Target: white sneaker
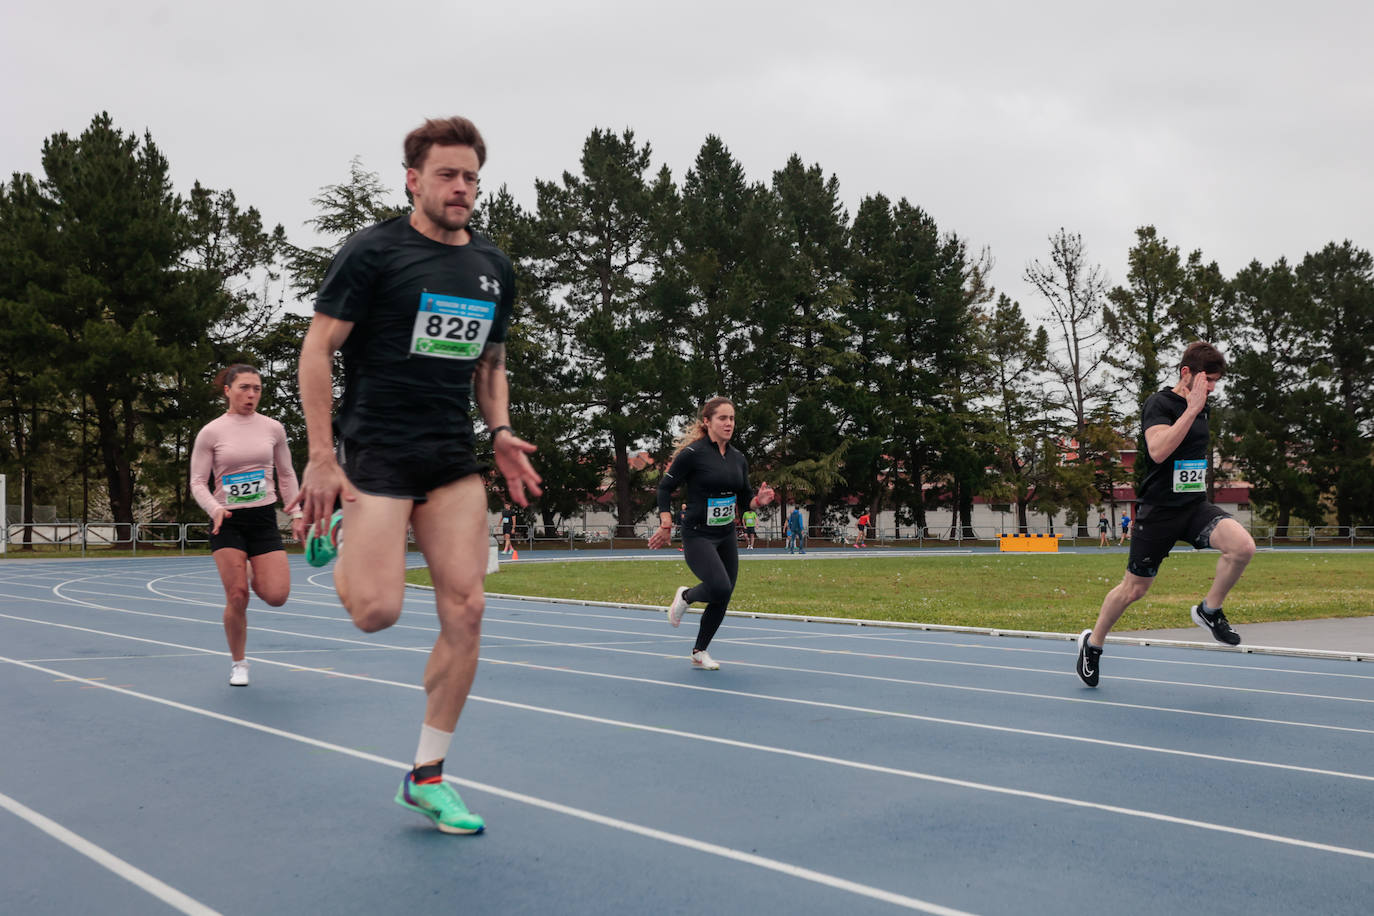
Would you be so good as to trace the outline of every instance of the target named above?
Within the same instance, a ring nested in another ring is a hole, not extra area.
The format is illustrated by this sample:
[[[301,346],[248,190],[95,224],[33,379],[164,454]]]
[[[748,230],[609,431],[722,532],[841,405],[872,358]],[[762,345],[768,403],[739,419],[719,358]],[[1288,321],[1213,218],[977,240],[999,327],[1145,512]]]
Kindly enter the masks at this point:
[[[719,670],[720,666],[709,654],[706,650],[693,650],[691,657],[693,667],[703,670]]]
[[[249,666],[246,661],[232,662],[229,684],[232,686],[247,686],[249,683]]]
[[[680,625],[683,616],[689,605],[684,596],[689,587],[681,587],[676,590],[673,600],[667,610],[667,614],[670,625],[676,628]]]

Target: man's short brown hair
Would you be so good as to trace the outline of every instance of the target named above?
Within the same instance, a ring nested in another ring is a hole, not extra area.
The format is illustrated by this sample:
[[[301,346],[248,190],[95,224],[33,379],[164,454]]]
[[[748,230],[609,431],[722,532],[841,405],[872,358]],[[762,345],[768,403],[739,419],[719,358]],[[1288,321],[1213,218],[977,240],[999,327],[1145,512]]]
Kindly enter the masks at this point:
[[[422,169],[428,151],[433,145],[450,146],[469,146],[476,152],[480,168],[485,162],[486,150],[483,138],[473,122],[463,117],[451,117],[442,119],[427,119],[424,124],[410,132],[404,140],[404,163],[407,168]]]
[[[1196,341],[1188,345],[1183,352],[1180,362],[1180,369],[1187,368],[1194,374],[1202,373],[1224,375],[1226,368],[1226,363],[1225,359],[1218,349],[1208,342]]]

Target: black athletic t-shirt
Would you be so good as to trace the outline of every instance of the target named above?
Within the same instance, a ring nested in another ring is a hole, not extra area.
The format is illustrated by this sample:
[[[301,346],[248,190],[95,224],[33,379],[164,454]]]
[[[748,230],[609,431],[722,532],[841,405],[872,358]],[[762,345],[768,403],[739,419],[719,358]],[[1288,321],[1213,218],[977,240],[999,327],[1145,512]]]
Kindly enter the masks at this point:
[[[1209,449],[1209,405],[1204,405],[1177,448],[1163,462],[1157,463],[1150,458],[1147,448],[1142,454],[1146,469],[1138,500],[1148,505],[1164,507],[1184,506],[1206,498],[1205,484]],[[1142,407],[1142,431],[1157,425],[1171,426],[1186,412],[1187,400],[1170,389],[1163,389],[1150,396]]]
[[[472,441],[469,413],[472,375],[484,344],[505,342],[514,299],[514,276],[510,260],[486,238],[473,231],[468,245],[454,246],[436,242],[414,229],[405,215],[367,228],[350,237],[331,262],[316,301],[316,311],[355,324],[342,348],[344,363],[344,394],[335,419],[335,429],[343,438],[361,443],[395,445],[420,442]]]
[[[739,502],[747,509],[755,494],[749,483],[747,461],[739,450],[727,444],[724,456],[716,444],[704,437],[685,446],[675,457],[661,480],[657,493],[659,512],[671,512],[673,502],[672,495],[681,485],[686,484],[686,510],[682,525],[684,532],[699,535],[734,536]]]

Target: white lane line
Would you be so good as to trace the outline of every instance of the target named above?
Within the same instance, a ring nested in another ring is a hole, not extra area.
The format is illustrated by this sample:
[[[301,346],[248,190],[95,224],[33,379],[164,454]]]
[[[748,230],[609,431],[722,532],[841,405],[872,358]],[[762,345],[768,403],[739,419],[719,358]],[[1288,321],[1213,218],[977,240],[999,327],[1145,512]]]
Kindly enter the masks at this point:
[[[813,631],[780,635],[775,627],[751,627],[746,624],[732,624],[730,631],[750,630],[770,635],[756,638],[776,640],[803,638],[864,640],[942,648],[1000,652],[1015,652],[1062,658],[1064,651],[971,643],[956,643],[912,637],[908,638],[839,632]],[[1131,655],[1115,655],[1112,659],[1142,665],[1166,665],[1217,669],[1228,672],[1260,672],[1318,677],[1374,680],[1374,675],[1319,671],[1253,665],[1239,666],[1210,662],[1153,658]],[[561,616],[582,619],[590,617],[630,623],[648,623],[647,618],[530,608],[508,598],[488,596],[488,610],[519,610],[523,613]],[[483,621],[529,627],[546,626],[553,628],[578,629],[627,635],[647,635],[639,631],[511,620],[489,614]],[[222,606],[222,601],[196,599],[160,590],[155,584],[166,580],[200,574],[183,573],[152,580],[145,584],[146,589],[173,603],[190,603],[213,607]],[[878,658],[915,660],[949,664],[976,666],[981,663],[947,659],[882,655],[864,652],[852,652]],[[300,597],[292,599],[293,603],[339,608],[337,601],[320,601]],[[1163,680],[1135,679],[1142,682],[1208,687],[1213,685]],[[254,613],[294,616],[291,612],[253,606]],[[1044,673],[1046,669],[1011,667],[1005,670],[1027,671]],[[725,640],[744,645],[752,645],[739,637],[724,636]],[[743,615],[751,619],[766,618],[771,615]],[[1217,687],[1221,689],[1244,690],[1261,688]],[[92,595],[108,598],[110,594],[92,591]],[[792,618],[780,618],[780,623],[795,623]],[[1112,679],[1127,680],[1132,678],[1116,674]],[[1322,696],[1298,693],[1294,696]],[[427,587],[415,586],[423,591],[430,591]],[[1374,703],[1374,699],[1354,701]]]
[[[1374,775],[1332,770],[1253,759],[1243,758],[1082,736],[925,715],[896,710],[859,706],[699,685],[524,662],[483,659],[490,663],[530,669],[663,687],[863,714],[875,717],[891,718],[1055,740],[1076,742],[1106,747],[1234,764],[1267,768],[1354,780],[1374,782]]]
[[[729,617],[827,624],[920,632],[943,632],[1072,642],[1077,637],[1071,633],[1021,630],[1007,627],[981,627],[920,622],[894,621],[872,618],[853,618],[808,614],[790,614],[751,610],[730,610],[725,613]],[[1163,646],[1174,648],[1243,654],[1258,654],[1330,659],[1336,661],[1374,661],[1374,655],[1357,651],[1339,651],[1253,645],[1248,643],[1233,647],[1210,641],[1172,641],[1123,634],[1107,637],[1113,645]],[[502,593],[486,593],[493,597],[534,602],[658,611],[660,606],[581,599],[565,599],[548,596],[525,596]],[[413,585],[419,589],[433,586]]]
[[[630,822],[492,785],[449,775],[444,779],[463,787],[637,835],[764,869],[802,880],[920,912],[944,916],[972,916],[966,912],[767,857]],[[82,678],[72,678],[89,685],[314,747],[404,771],[411,769],[409,764],[233,716],[124,688],[102,684]],[[0,661],[59,677],[73,677],[67,673],[0,656]],[[196,912],[209,914],[214,912],[207,909]]]
[[[185,894],[7,795],[0,793],[0,806],[62,843],[152,896],[181,912],[195,916],[220,916],[219,912]],[[20,867],[15,858],[11,857],[7,867],[13,868]]]
[[[808,646],[793,646],[748,638],[723,637],[717,641],[735,645],[795,652],[806,652],[861,659],[877,659],[889,661],[901,661],[1047,675],[1062,678],[1076,676],[1070,671],[916,656],[881,654],[862,651],[827,649]],[[1374,699],[1278,690],[1137,677],[1114,674],[1111,680],[1209,690],[1219,690],[1356,703],[1374,703]],[[484,626],[501,624],[630,635],[639,632],[591,627],[579,627],[565,624],[555,625],[517,621],[484,619]],[[577,645],[547,640],[529,639],[531,643]],[[502,635],[507,639],[521,639],[510,635]]]
[[[1209,711],[1063,696],[907,679],[750,662],[732,661],[732,666],[866,680],[968,692],[989,693],[1014,697],[1076,703],[1088,703],[1098,706],[1204,717],[1235,721],[1373,735],[1374,730],[1347,726],[1221,713]],[[664,659],[678,658],[676,653],[645,651],[594,644],[573,643],[503,635],[495,638],[542,647],[579,648]],[[432,647],[403,646],[255,626],[255,631],[315,640],[390,650],[428,653]],[[65,606],[72,604],[118,613],[198,623],[218,627],[220,622],[111,607],[69,600],[48,602]],[[33,623],[62,627],[167,646],[183,647],[177,644],[0,613],[0,617]],[[390,629],[415,630],[428,633],[437,632],[437,628],[413,625],[395,624]],[[334,621],[338,618],[314,615],[286,614],[296,617]],[[483,656],[482,660],[499,661]]]
[[[779,627],[752,627],[746,624],[732,623],[727,632],[753,631],[770,634],[769,639],[786,639],[790,638],[863,640],[932,647],[1048,656],[1063,659],[1064,649],[1040,649],[1021,646],[1004,646],[920,638],[916,632],[906,636],[883,636],[843,632],[836,628],[829,631],[804,630],[778,635]],[[1374,681],[1374,675],[1247,664],[1242,667],[1235,664],[1112,654],[1112,660],[1141,665],[1160,665],[1217,669],[1228,672],[1254,672]],[[492,616],[493,611],[518,611],[522,614],[605,620],[627,623],[643,623],[650,619],[642,615],[630,617],[619,615],[589,613],[586,609],[566,610],[531,608],[508,601],[504,603],[488,597],[485,621],[506,620]],[[742,637],[722,635],[719,639],[739,642]],[[750,619],[763,619],[768,615],[750,615]],[[766,637],[743,637],[748,640]]]

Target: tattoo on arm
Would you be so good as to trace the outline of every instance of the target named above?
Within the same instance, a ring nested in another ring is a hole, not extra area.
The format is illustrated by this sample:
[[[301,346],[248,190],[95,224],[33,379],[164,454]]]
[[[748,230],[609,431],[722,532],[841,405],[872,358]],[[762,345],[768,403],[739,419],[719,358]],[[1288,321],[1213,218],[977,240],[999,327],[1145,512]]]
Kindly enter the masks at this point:
[[[478,360],[484,369],[504,369],[505,349],[505,343],[487,343]]]

